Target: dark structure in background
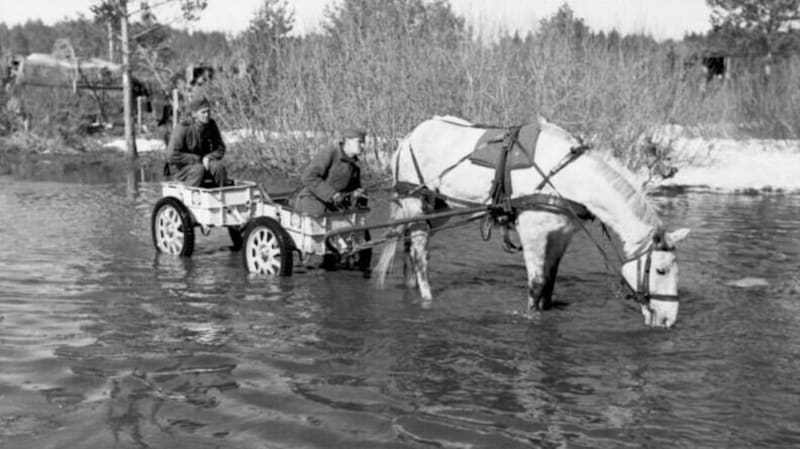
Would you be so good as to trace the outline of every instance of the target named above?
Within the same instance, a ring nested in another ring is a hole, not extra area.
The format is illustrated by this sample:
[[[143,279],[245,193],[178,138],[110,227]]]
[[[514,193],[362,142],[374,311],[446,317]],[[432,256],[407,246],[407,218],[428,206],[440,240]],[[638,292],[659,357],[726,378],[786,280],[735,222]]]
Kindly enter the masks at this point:
[[[75,57],[73,52],[60,51],[53,54],[33,53],[25,56],[19,55],[8,55],[2,59],[2,86],[7,97],[6,110],[14,116],[23,118],[25,122],[24,128],[27,132],[28,122],[32,118],[24,106],[31,89],[50,88],[70,90],[74,96],[87,91],[95,106],[93,111],[84,111],[85,119],[80,128],[88,132],[98,129],[111,127],[120,120],[116,106],[121,102],[122,83],[121,78],[121,65],[98,58],[83,59]],[[133,97],[138,105],[137,116],[151,111],[149,100],[151,95],[149,87],[138,79],[132,78],[131,83]]]
[[[726,78],[727,57],[723,55],[711,53],[702,56],[701,61],[702,66],[705,68],[706,74],[706,81],[710,81],[716,78]]]

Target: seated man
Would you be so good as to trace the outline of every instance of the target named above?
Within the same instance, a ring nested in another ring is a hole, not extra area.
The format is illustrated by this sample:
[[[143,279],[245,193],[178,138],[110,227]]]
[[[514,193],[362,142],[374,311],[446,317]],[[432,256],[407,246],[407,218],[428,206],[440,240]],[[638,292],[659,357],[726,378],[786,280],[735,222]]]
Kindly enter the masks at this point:
[[[330,211],[336,211],[346,206],[345,201],[350,198],[354,202],[363,196],[360,180],[360,168],[357,157],[362,153],[366,134],[365,130],[355,129],[348,129],[343,131],[341,140],[336,144],[324,149],[317,153],[305,170],[301,178],[302,189],[295,198],[294,207],[297,211],[314,216],[318,216]]]
[[[168,146],[168,160],[164,171],[166,176],[173,174],[175,180],[180,181],[189,186],[216,187],[226,185],[226,171],[222,161],[226,149],[216,122],[212,119],[209,101],[204,96],[191,101],[188,106],[191,115],[189,119],[181,121],[173,131]]]

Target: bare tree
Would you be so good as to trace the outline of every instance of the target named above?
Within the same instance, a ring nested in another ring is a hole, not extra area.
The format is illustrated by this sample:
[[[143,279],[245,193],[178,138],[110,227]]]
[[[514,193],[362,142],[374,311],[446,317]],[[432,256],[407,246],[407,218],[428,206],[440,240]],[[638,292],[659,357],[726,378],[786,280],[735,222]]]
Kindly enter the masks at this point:
[[[130,54],[131,38],[129,34],[129,22],[131,17],[141,14],[145,23],[154,23],[155,16],[152,8],[159,8],[177,4],[181,10],[182,17],[186,20],[196,20],[199,14],[207,5],[207,0],[161,0],[152,5],[145,1],[141,2],[140,9],[132,11],[128,9],[128,0],[101,0],[90,8],[97,20],[109,23],[119,22],[119,37],[121,44],[123,104],[127,154],[131,162],[137,158],[137,153],[132,115],[133,108],[132,101],[131,76],[132,69]],[[156,28],[150,27],[139,33],[137,37]]]

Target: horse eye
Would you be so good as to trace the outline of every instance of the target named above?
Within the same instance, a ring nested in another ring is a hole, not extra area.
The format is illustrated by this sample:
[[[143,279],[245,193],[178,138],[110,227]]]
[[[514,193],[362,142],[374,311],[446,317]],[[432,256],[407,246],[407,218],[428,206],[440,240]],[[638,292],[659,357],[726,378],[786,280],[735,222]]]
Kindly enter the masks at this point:
[[[661,275],[665,275],[666,274],[668,270],[664,268],[659,268],[655,270],[657,274]]]

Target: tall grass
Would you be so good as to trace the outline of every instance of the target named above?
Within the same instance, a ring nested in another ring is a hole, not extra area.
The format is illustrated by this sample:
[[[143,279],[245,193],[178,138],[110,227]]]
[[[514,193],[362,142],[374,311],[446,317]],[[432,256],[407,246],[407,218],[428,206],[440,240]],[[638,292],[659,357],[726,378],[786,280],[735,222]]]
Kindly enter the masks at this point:
[[[609,148],[635,165],[640,137],[667,123],[714,130],[747,128],[748,133],[764,137],[799,137],[800,128],[800,57],[789,58],[774,66],[768,78],[758,64],[738,64],[728,79],[707,81],[699,65],[693,65],[672,53],[673,43],[658,43],[644,36],[606,37],[595,34],[581,35],[556,31],[535,33],[522,39],[506,35],[493,42],[482,41],[456,17],[449,17],[446,2],[346,0],[345,4],[362,5],[347,14],[342,13],[322,32],[300,38],[274,37],[258,46],[264,54],[250,54],[246,62],[254,68],[244,77],[226,71],[218,72],[208,92],[218,106],[218,119],[225,129],[249,129],[248,138],[229,154],[246,166],[297,173],[320,147],[328,144],[342,127],[363,126],[373,135],[367,157],[368,168],[375,173],[384,173],[396,140],[433,115],[455,114],[477,123],[509,127],[533,121],[539,114],[601,147]],[[41,94],[26,101],[44,120],[35,120],[41,130],[69,129],[75,116],[69,102],[60,95]],[[65,111],[66,124],[58,122],[59,111]]]
[[[277,48],[278,56],[272,67],[258,66],[255,77],[247,79],[219,77],[215,83],[216,100],[221,105],[227,126],[276,131],[308,130],[332,137],[341,126],[363,125],[377,138],[370,167],[380,173],[396,141],[421,121],[434,115],[454,114],[478,123],[508,126],[530,122],[539,114],[603,147],[609,147],[626,160],[636,161],[637,140],[662,124],[702,125],[708,128],[725,124],[749,124],[761,135],[796,138],[800,129],[800,90],[797,58],[786,61],[766,79],[758,70],[733,72],[730,79],[706,81],[700,66],[691,66],[669,54],[670,47],[644,38],[631,40],[625,45],[610,45],[607,40],[575,38],[567,35],[536,35],[524,40],[505,38],[491,44],[473,39],[468,31],[449,41],[434,34],[419,35],[406,28],[393,40],[374,34],[344,33],[336,37],[339,45],[330,45],[331,36],[319,36],[287,42]],[[248,145],[266,166],[297,170],[326,139],[303,137],[288,142],[252,140]]]

